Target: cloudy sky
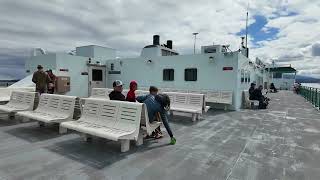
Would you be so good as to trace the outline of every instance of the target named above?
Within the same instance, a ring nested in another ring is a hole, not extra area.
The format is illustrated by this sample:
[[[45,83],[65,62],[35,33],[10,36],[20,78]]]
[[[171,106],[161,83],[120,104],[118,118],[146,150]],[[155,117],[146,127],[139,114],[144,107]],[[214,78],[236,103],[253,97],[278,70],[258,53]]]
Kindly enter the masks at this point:
[[[199,32],[197,44],[199,50],[201,45],[216,44],[230,44],[231,50],[237,50],[240,45],[240,36],[244,35],[246,12],[249,3],[249,36],[250,58],[258,57],[267,63],[274,59],[277,63],[290,64],[299,70],[299,74],[320,77],[320,0],[314,0],[177,0],[173,1],[163,0],[100,0],[83,1],[75,0],[0,0],[0,79],[9,79],[20,78],[24,76],[24,61],[29,55],[32,48],[41,47],[48,51],[69,52],[77,46],[92,44],[117,48],[119,57],[131,57],[139,55],[142,47],[152,43],[152,34],[160,34],[162,43],[171,38],[175,47],[180,53],[189,54],[193,53],[193,32]]]

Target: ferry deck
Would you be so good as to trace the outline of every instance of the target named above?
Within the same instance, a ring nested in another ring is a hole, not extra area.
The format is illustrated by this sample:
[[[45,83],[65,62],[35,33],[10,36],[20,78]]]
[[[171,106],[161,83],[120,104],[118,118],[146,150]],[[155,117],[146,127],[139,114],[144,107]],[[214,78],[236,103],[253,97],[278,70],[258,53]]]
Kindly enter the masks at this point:
[[[36,122],[20,123],[20,118],[10,119],[5,115],[1,115],[0,128],[0,179],[108,179],[117,180],[123,179],[156,180],[160,179],[171,180],[175,179],[186,180],[203,180],[207,179],[236,180],[245,180],[250,179],[265,180],[286,179],[295,180],[312,179],[316,180],[320,179],[320,113],[301,97],[288,91],[281,91],[275,94],[268,94],[271,100],[268,110],[253,110],[227,111],[209,110],[202,120],[194,123],[188,118],[174,116],[170,123],[177,140],[177,145],[168,145],[169,139],[167,134],[160,140],[148,140],[141,146],[137,147],[132,144],[130,152],[120,153],[120,146],[117,142],[107,141],[103,139],[95,138],[89,143],[82,140],[79,135],[72,132],[61,136],[58,132],[58,126],[48,126],[41,129]]]

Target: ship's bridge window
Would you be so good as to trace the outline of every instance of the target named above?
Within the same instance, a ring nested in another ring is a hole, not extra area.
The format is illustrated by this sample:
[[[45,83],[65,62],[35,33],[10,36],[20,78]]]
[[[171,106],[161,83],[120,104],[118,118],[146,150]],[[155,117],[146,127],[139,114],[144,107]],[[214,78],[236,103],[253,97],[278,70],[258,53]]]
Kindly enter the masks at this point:
[[[244,75],[245,77],[244,71],[245,70],[241,70],[241,83],[244,83],[245,79],[245,78]]]
[[[204,53],[216,53],[216,48],[212,48],[208,47],[204,50]]]
[[[282,78],[282,73],[281,73],[275,72],[277,73],[273,73],[273,78]]]
[[[174,81],[174,69],[164,69],[163,72],[163,81]]]
[[[195,68],[187,68],[189,69],[185,69],[185,81],[197,81],[197,69]]]

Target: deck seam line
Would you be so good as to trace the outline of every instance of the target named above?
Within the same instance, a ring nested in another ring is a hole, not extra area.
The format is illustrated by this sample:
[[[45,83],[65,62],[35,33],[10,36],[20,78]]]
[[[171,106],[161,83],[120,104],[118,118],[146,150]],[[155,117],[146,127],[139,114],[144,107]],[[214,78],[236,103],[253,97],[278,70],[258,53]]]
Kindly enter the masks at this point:
[[[236,161],[233,165],[232,168],[231,168],[229,173],[226,179],[227,180],[229,179],[231,175],[234,168],[240,159],[241,156],[245,150],[247,146],[251,140],[252,135],[255,133],[258,125],[256,125],[255,128],[250,135],[250,137],[248,141],[246,143],[241,152],[240,152]],[[263,115],[263,120],[265,116],[266,115]]]

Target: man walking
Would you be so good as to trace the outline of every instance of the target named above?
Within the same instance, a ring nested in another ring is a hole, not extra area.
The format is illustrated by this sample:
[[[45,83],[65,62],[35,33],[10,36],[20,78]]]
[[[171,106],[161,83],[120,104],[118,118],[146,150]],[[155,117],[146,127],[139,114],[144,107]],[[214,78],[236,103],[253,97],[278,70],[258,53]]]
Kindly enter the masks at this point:
[[[36,84],[36,92],[40,93],[38,94],[46,93],[47,89],[47,84],[52,81],[51,80],[47,73],[43,71],[43,67],[40,65],[38,65],[37,68],[38,70],[35,72],[34,73],[32,78],[32,82]]]

